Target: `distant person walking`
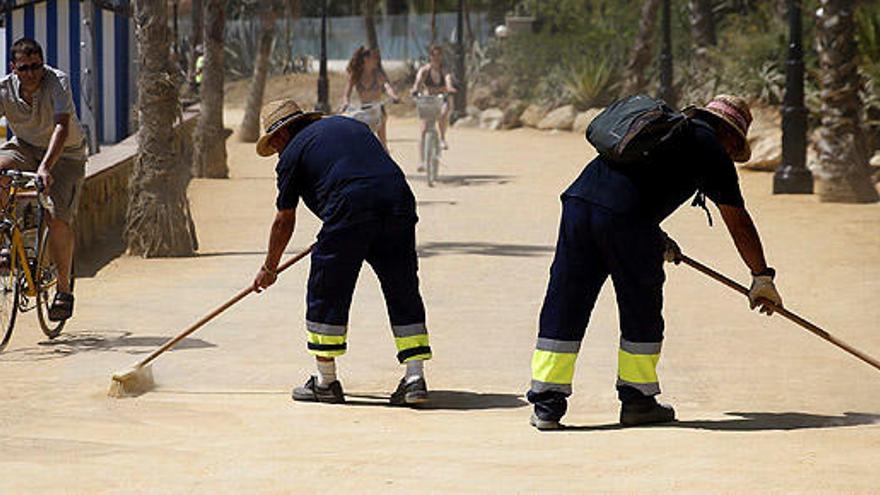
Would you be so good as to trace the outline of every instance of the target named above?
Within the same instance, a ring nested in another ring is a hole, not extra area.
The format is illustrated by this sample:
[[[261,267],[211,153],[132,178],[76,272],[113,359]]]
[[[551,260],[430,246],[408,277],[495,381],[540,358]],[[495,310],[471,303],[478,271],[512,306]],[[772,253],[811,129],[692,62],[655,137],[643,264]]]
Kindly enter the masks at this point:
[[[360,46],[352,56],[347,67],[348,79],[343,98],[343,110],[351,106],[351,96],[354,89],[356,89],[362,109],[367,109],[372,106],[377,106],[380,114],[377,126],[377,134],[383,146],[387,151],[387,113],[382,99],[383,91],[396,103],[399,99],[386,74],[381,66],[380,53],[378,49],[372,49]]]
[[[345,402],[342,386],[336,377],[335,358],[346,353],[349,311],[358,275],[364,261],[370,264],[379,279],[385,297],[399,362],[406,365],[406,372],[390,400],[393,405],[423,404],[428,398],[422,363],[432,356],[425,321],[425,310],[419,290],[417,254],[415,248],[415,226],[417,221],[415,200],[402,172],[367,127],[351,119],[338,116],[321,119],[321,114],[304,112],[290,99],[266,104],[262,117],[265,132],[256,145],[260,156],[280,155],[276,168],[278,191],[276,202],[277,212],[271,229],[267,258],[253,281],[257,292],[274,284],[280,258],[294,231],[297,205],[301,199],[324,223],[311,254],[311,269],[308,285],[306,323],[309,352],[316,356],[318,374],[309,378],[304,386],[295,388],[292,395],[296,401]]]
[[[443,50],[441,46],[435,45],[429,49],[429,63],[421,67],[417,73],[411,92],[414,95],[424,92],[430,95],[445,95],[458,92],[454,86],[451,73],[447,71],[444,60]],[[443,105],[438,123],[440,131],[441,145],[442,149],[448,149],[446,138],[450,108],[447,100]],[[421,138],[423,141],[427,130],[427,123],[423,119],[421,127]],[[420,150],[424,147],[420,145]]]
[[[62,321],[72,317],[74,301],[70,278],[75,239],[72,223],[76,212],[87,159],[87,144],[85,134],[77,118],[67,73],[44,64],[42,47],[34,39],[21,38],[12,45],[12,73],[0,79],[0,116],[5,116],[15,136],[0,148],[0,168],[36,171],[45,186],[52,201],[48,219],[50,253],[58,269],[58,285],[55,297],[49,309],[49,320]],[[11,260],[7,248],[0,251],[0,265],[8,266]],[[8,181],[4,181],[1,197],[4,204],[7,199]]]
[[[681,251],[658,225],[696,192],[695,203],[701,204],[705,195],[716,204],[740,254],[753,276],[749,297],[752,308],[760,306],[762,312],[773,313],[766,301],[781,305],[781,298],[774,285],[775,271],[767,266],[758,233],[745,206],[733,161],[747,162],[751,153],[746,136],[752,119],[748,105],[739,97],[719,95],[705,107],[692,109],[690,123],[681,133],[652,150],[647,162],[622,165],[600,156],[593,160],[562,196],[562,218],[546,296],[540,314],[539,333],[532,361],[532,382],[527,398],[535,407],[530,423],[538,429],[556,429],[566,411],[577,357],[598,293],[609,275],[614,285],[618,306],[621,336],[618,357],[617,391],[621,405],[620,422],[626,426],[674,421],[674,408],[657,402],[655,397],[660,391],[656,368],[660,355],[664,329],[662,313],[663,261],[680,262]]]

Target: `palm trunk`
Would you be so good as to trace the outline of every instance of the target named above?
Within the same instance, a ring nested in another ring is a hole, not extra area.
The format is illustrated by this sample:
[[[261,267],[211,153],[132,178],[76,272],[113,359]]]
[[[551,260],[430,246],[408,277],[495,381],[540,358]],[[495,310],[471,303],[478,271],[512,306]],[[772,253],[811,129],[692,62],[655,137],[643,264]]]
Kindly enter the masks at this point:
[[[245,111],[239,133],[239,140],[251,143],[258,141],[260,135],[259,120],[260,112],[263,104],[263,100],[270,59],[275,37],[275,18],[271,9],[266,9],[261,15],[261,34],[258,54],[255,63],[253,76],[250,85],[245,107]]]
[[[364,10],[363,16],[366,30],[368,47],[372,50],[379,48],[374,17],[376,4],[374,0],[364,0],[363,4]]]
[[[654,32],[656,23],[657,13],[661,4],[661,0],[645,0],[642,8],[638,32],[626,70],[626,77],[623,88],[624,96],[644,92],[648,83],[645,74],[645,68],[650,66],[653,49]]]
[[[431,45],[434,45],[436,42],[436,0],[431,0],[430,8],[431,12],[430,22],[431,28]]]
[[[130,183],[130,192],[125,233],[129,254],[147,257],[174,256],[189,256],[193,254],[195,241],[186,193],[190,173],[175,150],[181,147],[174,130],[174,121],[180,110],[177,88],[168,56],[170,37],[166,2],[157,2],[153,0],[136,0],[135,5],[139,70],[138,75],[138,116],[140,127],[138,134],[138,151]]]
[[[225,143],[226,134],[223,125],[224,65],[224,43],[223,39],[225,23],[223,4],[222,0],[206,0],[205,58],[204,77],[201,90],[201,114],[195,136],[193,164],[196,176],[212,178],[228,178],[227,153]]]
[[[711,0],[690,0],[689,5],[690,20],[691,24],[693,38],[698,51],[705,51],[708,47],[717,45],[717,41],[712,10],[712,4]]]
[[[861,82],[857,67],[857,49],[854,33],[854,0],[821,0],[822,15],[817,18],[817,46],[820,64],[822,116],[817,145],[818,161],[814,171],[818,180],[817,188],[822,202],[862,203],[878,201],[878,194],[871,178],[867,145],[860,119],[861,103],[859,93]]]
[[[191,36],[192,40],[190,48],[189,73],[190,85],[194,84],[196,60],[197,59],[196,48],[198,45],[203,43],[203,11],[202,0],[192,0],[191,5]]]

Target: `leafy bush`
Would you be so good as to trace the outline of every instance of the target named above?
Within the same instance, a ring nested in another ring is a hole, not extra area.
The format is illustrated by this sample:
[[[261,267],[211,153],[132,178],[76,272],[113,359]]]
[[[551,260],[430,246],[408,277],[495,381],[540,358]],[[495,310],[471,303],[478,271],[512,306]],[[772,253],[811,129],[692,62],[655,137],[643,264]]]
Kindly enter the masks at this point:
[[[570,67],[563,80],[563,84],[566,91],[566,95],[573,105],[580,110],[608,105],[616,92],[617,78],[616,66],[607,59],[603,58],[594,58],[583,61],[580,66]]]

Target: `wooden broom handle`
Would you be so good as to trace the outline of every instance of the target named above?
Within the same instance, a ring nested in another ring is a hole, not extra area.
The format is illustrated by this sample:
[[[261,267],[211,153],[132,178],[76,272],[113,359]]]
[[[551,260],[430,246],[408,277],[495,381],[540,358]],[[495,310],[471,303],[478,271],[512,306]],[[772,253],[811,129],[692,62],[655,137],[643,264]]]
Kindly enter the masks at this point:
[[[880,362],[868,355],[852,347],[821,328],[796,314],[782,307],[768,301],[764,303],[776,312],[814,334],[856,357],[880,371]],[[687,265],[701,272],[744,295],[748,296],[749,290],[745,287],[731,279],[701,263],[685,255],[681,255],[681,261]]]
[[[178,343],[217,316],[255,290],[252,285],[243,289],[225,303],[218,307],[182,332],[161,346],[136,365],[136,368],[142,368],[148,364],[160,355],[174,347]],[[279,274],[308,255],[312,250],[315,245],[310,246],[286,261],[277,268],[276,273]]]

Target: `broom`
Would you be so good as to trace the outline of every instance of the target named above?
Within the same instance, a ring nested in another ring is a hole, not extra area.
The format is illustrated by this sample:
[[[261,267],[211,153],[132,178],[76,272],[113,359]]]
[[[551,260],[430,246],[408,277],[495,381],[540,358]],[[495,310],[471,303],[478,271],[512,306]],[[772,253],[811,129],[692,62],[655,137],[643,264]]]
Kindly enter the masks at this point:
[[[856,349],[830,334],[821,328],[792,312],[782,307],[766,301],[764,303],[774,311],[819,337],[845,351],[880,371],[880,361],[879,361]],[[746,287],[723,275],[695,260],[685,255],[681,254],[679,259],[689,266],[701,272],[744,295],[748,296],[749,291]]]
[[[238,293],[229,300],[164,344],[131,368],[113,375],[108,393],[110,397],[120,398],[140,395],[156,387],[151,368],[149,364],[160,355],[172,348],[182,340],[249,294],[254,291],[253,286],[249,286]],[[277,273],[280,273],[294,264],[309,254],[313,248],[313,244],[278,267]]]

